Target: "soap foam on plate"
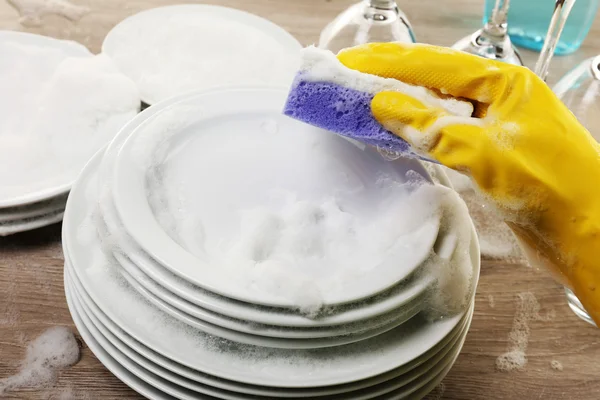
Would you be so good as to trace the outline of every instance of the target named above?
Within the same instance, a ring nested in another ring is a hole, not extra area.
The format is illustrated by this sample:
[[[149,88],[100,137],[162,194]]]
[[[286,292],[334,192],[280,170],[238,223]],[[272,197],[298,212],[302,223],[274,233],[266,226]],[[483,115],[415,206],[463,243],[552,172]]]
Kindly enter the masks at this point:
[[[120,73],[106,56],[72,56],[59,47],[52,47],[20,42],[9,35],[7,40],[0,40],[0,159],[0,201],[70,184],[90,157],[113,137],[123,124],[136,114],[140,104],[138,92],[133,82]]]
[[[387,285],[393,285],[400,269],[416,269],[427,258],[428,244],[416,239],[435,241],[436,231],[425,234],[418,232],[439,220],[438,195],[418,172],[411,172],[422,181],[400,175],[394,164],[385,162],[375,151],[358,147],[342,138],[308,127],[281,116],[271,120],[261,116],[221,118],[185,126],[172,107],[137,134],[132,147],[132,159],[146,175],[145,182],[147,199],[157,220],[174,241],[205,263],[207,272],[236,289],[236,293],[258,293],[298,307],[310,314],[322,306],[350,296],[356,286],[372,287],[382,277],[389,277]],[[414,261],[412,253],[423,252],[423,258]],[[183,108],[180,115],[188,115],[189,109]],[[415,166],[420,167],[416,161],[403,161]]]

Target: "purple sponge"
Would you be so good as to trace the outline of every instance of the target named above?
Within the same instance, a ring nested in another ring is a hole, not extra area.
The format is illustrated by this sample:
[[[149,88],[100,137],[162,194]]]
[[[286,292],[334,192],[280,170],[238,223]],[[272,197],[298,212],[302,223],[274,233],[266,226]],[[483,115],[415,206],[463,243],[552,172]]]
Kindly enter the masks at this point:
[[[368,144],[394,152],[407,153],[410,149],[408,143],[386,130],[376,121],[371,112],[370,104],[374,95],[328,82],[312,82],[303,80],[301,74],[296,79],[289,94],[284,110],[284,114],[310,124]]]
[[[409,155],[414,154],[409,144],[380,125],[372,115],[370,104],[375,94],[384,91],[395,91],[407,94],[419,100],[424,104],[445,109],[452,115],[470,116],[473,110],[472,103],[451,99],[442,99],[435,93],[425,88],[409,85],[399,81],[362,73],[345,67],[331,51],[309,47],[302,50],[302,64],[290,91],[284,110],[285,114],[296,119],[364,143],[393,152]]]

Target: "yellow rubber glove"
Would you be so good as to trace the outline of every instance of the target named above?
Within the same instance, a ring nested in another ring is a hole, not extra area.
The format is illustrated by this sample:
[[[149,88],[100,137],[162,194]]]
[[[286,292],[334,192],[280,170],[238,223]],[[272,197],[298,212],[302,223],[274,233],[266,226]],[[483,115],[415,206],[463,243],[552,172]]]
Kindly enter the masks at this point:
[[[482,58],[457,51],[428,45],[392,44],[367,44],[343,51],[337,56],[343,64],[352,69],[429,88],[451,96],[475,102],[475,114],[470,118],[451,116],[441,109],[428,108],[414,98],[395,92],[381,92],[374,97],[371,105],[374,116],[386,128],[406,140],[416,149],[446,166],[469,175],[488,199],[497,206],[520,241],[532,264],[547,267],[559,281],[572,289],[596,323],[600,327],[600,146],[544,82],[527,69]]]

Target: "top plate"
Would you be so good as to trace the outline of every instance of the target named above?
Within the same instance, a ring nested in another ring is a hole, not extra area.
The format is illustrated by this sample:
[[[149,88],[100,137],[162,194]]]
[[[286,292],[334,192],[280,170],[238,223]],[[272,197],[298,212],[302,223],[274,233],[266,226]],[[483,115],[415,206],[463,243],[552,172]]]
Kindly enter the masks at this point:
[[[19,32],[0,31],[0,182],[0,208],[18,207],[50,199],[67,192],[83,166],[96,151],[107,143],[122,125],[137,113],[139,106],[139,97],[133,83],[117,71],[107,57],[95,57],[83,46],[74,42]]]
[[[257,84],[290,85],[299,63],[299,51],[302,47],[298,41],[281,27],[265,19],[243,11],[219,6],[190,4],[161,7],[141,12],[122,21],[107,34],[102,46],[102,52],[110,56],[124,73],[137,83],[144,103],[154,104],[167,98],[194,90],[224,85]]]
[[[288,93],[283,89],[231,88],[182,96],[180,101],[157,106],[152,117],[141,116],[132,121],[130,128],[140,121],[119,151],[112,176],[116,209],[125,229],[142,248],[172,272],[198,286],[230,298],[261,305],[297,308],[313,301],[326,305],[346,304],[372,296],[402,281],[417,269],[428,255],[436,239],[440,221],[438,215],[426,207],[417,207],[414,195],[408,196],[407,174],[410,170],[430,182],[429,176],[418,161],[409,158],[387,163],[375,150],[357,146],[347,140],[283,116],[279,113]]]

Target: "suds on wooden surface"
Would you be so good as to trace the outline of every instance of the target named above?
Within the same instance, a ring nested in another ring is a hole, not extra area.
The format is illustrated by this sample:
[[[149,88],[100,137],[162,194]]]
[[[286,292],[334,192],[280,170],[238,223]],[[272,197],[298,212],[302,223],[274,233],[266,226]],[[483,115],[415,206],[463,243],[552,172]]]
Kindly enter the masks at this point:
[[[44,332],[27,346],[25,357],[17,374],[0,380],[0,397],[8,392],[21,388],[37,388],[50,386],[56,381],[59,371],[76,363],[80,357],[80,350],[79,345],[73,333],[69,328],[63,327],[52,327]]]
[[[494,308],[495,306],[495,300],[493,295],[488,295],[488,303],[490,307],[490,308]]]
[[[76,5],[66,0],[8,0],[6,1],[16,9],[20,16],[19,23],[25,26],[38,26],[42,25],[42,17],[49,15],[57,15],[72,21],[77,21],[89,12],[89,8]]]
[[[428,395],[427,399],[432,400],[439,400],[443,399],[443,396],[445,392],[445,385],[443,382],[434,388],[434,390]]]
[[[509,347],[507,352],[499,356],[496,360],[496,368],[500,371],[506,372],[516,370],[520,370],[524,368],[527,362],[526,352],[528,345],[530,333],[530,322],[539,320],[543,321],[552,319],[555,315],[551,312],[544,316],[539,315],[540,305],[534,295],[530,292],[523,292],[518,295],[517,310],[514,317],[512,329],[508,336]]]
[[[500,216],[497,211],[485,203],[484,199],[476,192],[469,178],[457,172],[446,168],[445,170],[454,188],[461,196],[467,205],[470,215],[474,222],[479,237],[482,256],[497,259],[504,259],[524,261],[519,245],[512,232]]]
[[[563,371],[563,366],[561,362],[557,360],[552,360],[551,363],[552,370],[553,369],[557,371]]]

